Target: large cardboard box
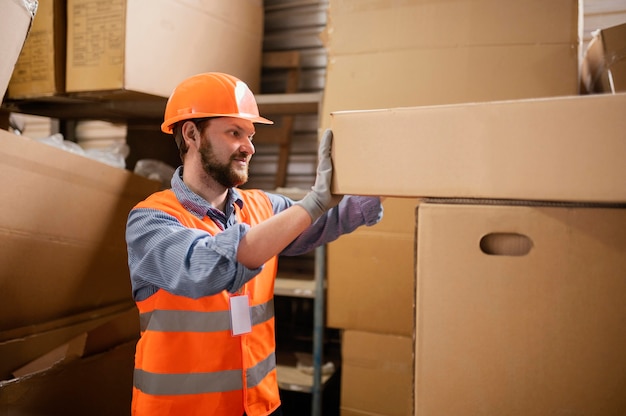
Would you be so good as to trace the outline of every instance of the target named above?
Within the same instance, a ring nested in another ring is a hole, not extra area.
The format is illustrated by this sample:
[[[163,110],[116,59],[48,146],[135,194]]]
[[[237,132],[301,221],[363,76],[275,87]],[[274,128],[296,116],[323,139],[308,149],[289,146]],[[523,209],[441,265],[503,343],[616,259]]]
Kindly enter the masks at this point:
[[[10,375],[2,373],[0,377],[0,415],[43,414],[50,415],[113,414],[117,415],[130,414],[130,396],[132,389],[132,379],[134,347],[139,337],[139,314],[134,304],[121,304],[114,307],[102,308],[30,328],[37,331],[31,335],[0,343],[0,352],[2,369],[8,364],[14,365]],[[1,336],[15,331],[3,331]],[[30,360],[24,361],[28,354],[32,356]],[[37,349],[38,355],[32,355]]]
[[[337,112],[332,115],[334,175],[333,191],[340,194],[354,194],[423,197],[454,197],[613,203],[626,201],[626,166],[623,162],[626,146],[624,135],[626,128],[626,93],[612,95],[606,94],[406,108]]]
[[[0,8],[0,56],[3,56],[0,60],[0,102],[4,98],[9,82],[14,70],[17,61],[25,42],[37,9],[38,2],[35,0],[8,0],[1,3]]]
[[[134,363],[135,341],[130,341],[97,354],[56,365],[48,370],[28,376],[0,383],[0,416],[24,415],[54,415],[73,416],[92,415],[97,416],[130,415]]]
[[[100,345],[111,346],[111,342],[115,344],[138,337],[139,332],[138,311],[132,302],[123,302],[112,306],[90,309],[89,311],[42,323],[0,332],[0,380],[11,379],[17,370],[46,355],[84,333],[89,333],[89,339],[90,351],[95,349],[91,346],[95,343]],[[100,347],[98,352],[105,349]]]
[[[605,93],[626,92],[626,23],[593,32],[593,38],[586,49],[581,71],[581,77],[585,92],[590,93]]]
[[[342,416],[360,415],[377,416],[413,416],[413,401],[412,397],[413,385],[413,337],[386,335],[359,331],[345,330],[342,337],[342,365],[340,410]]]
[[[418,202],[416,198],[388,198],[383,202],[384,216],[379,223],[371,227],[363,227],[329,244],[327,256],[327,327],[408,336],[412,336],[414,329],[414,260],[415,208]]]
[[[358,110],[386,107],[411,106],[529,98],[578,94],[579,64],[581,28],[579,24],[580,5],[578,0],[559,0],[548,3],[541,0],[525,0],[512,3],[495,0],[458,0],[441,2],[425,1],[382,2],[338,1],[329,2],[328,23],[324,39],[329,52],[322,126],[328,127],[330,112],[341,110]]]
[[[112,2],[104,2],[97,0],[68,0],[68,24],[66,88],[68,92],[118,92],[132,92],[156,96],[167,97],[178,83],[189,76],[202,72],[213,71],[227,72],[238,77],[247,83],[253,91],[259,90],[263,29],[263,5],[261,0],[237,0],[218,2],[207,0],[191,2],[179,0],[119,0]]]
[[[4,182],[3,197],[0,202],[0,284],[3,300],[0,304],[0,332],[58,319],[97,308],[132,301],[125,237],[126,218],[131,208],[139,201],[158,189],[160,184],[127,171],[20,136],[0,130],[0,174]]]
[[[378,51],[417,48],[438,48],[493,45],[534,44],[543,43],[576,45],[579,32],[580,3],[576,0],[556,0],[546,4],[539,0],[523,0],[506,5],[494,0],[454,0],[443,2],[415,1],[398,1],[394,2],[376,1],[364,2],[357,0],[331,0],[328,9],[329,26],[326,31],[332,54],[337,55],[353,53],[372,53]],[[408,33],[416,35],[409,38]],[[351,24],[358,21],[359,25]]]
[[[417,209],[415,389],[415,415],[521,415],[578,414],[622,415],[626,413],[626,354],[626,332],[624,326],[626,319],[626,209],[606,208],[480,205],[421,203]]]
[[[57,95],[65,91],[66,29],[66,0],[47,0],[39,2],[37,13],[33,21],[32,27],[18,59],[12,76],[8,86],[7,97],[14,99]]]

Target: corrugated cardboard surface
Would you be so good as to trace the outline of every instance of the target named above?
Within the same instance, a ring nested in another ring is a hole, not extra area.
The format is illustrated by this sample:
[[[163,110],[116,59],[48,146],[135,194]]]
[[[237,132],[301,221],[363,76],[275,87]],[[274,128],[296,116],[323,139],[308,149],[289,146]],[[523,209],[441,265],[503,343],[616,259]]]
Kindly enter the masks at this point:
[[[178,0],[129,0],[107,3],[95,0],[68,0],[67,88],[67,92],[81,92],[123,90],[158,96],[167,97],[178,83],[189,76],[202,72],[215,71],[227,72],[238,77],[247,83],[253,91],[257,91],[260,83],[260,76],[263,28],[263,5],[261,0],[238,0],[218,3],[211,1],[190,2]]]
[[[89,332],[88,353],[100,352],[116,344],[127,340],[131,338],[129,334],[139,335],[138,312],[132,303],[125,302],[116,305],[100,308],[95,308],[86,312],[55,320],[14,330],[0,332],[0,380],[10,379],[12,372],[58,347],[66,343],[78,335]],[[127,324],[130,328],[120,327]]]
[[[371,227],[361,228],[329,244],[327,259],[328,288],[327,293],[327,323],[328,327],[368,331],[389,334],[412,336],[414,325],[413,307],[414,295],[414,263],[413,259],[415,226],[414,215],[418,199],[404,198],[388,198],[383,202],[384,214],[382,221]]]
[[[578,0],[558,0],[548,4],[541,0],[526,0],[513,3],[494,0],[416,1],[412,2],[354,1],[331,1],[325,40],[329,53],[321,126],[330,126],[330,113],[336,111],[531,98],[578,94],[579,85],[580,33],[582,28],[578,24],[580,10]]]
[[[413,365],[413,337],[406,337],[347,330],[343,333],[342,346],[341,415],[357,414],[381,416],[408,416],[413,415],[412,391]]]
[[[428,48],[408,51],[378,51],[375,56],[358,54],[333,57],[329,63],[329,71],[324,99],[325,108],[323,113],[327,124],[329,112],[341,110],[357,110],[404,106],[433,105],[485,101],[516,99],[577,94],[578,82],[576,52],[568,46],[552,45],[533,46],[527,45],[511,45],[465,48]],[[385,86],[379,91],[375,90],[377,85]],[[356,96],[363,98],[355,103]]]
[[[19,349],[4,348],[12,342],[0,344],[1,365],[3,369],[9,363],[13,364],[13,378],[3,373],[0,377],[0,415],[35,414],[57,415],[108,414],[115,415],[130,414],[129,396],[132,389],[132,376],[134,348],[139,336],[139,314],[134,304],[117,305],[117,309],[103,308],[65,319],[66,322],[75,321],[48,331],[39,332],[25,338],[11,340]],[[32,356],[25,366],[21,363],[28,354]],[[37,349],[39,354],[33,355]]]
[[[35,1],[9,0],[2,3],[0,17],[0,56],[3,56],[0,60],[0,101],[4,98],[8,85],[17,61],[24,44],[34,16],[30,8],[38,3]]]
[[[0,303],[0,332],[48,321],[125,301],[132,301],[125,240],[125,226],[128,213],[135,204],[159,188],[159,183],[81,156],[0,130],[0,173],[4,182],[4,191],[0,206],[0,284],[4,301]]]
[[[39,2],[37,12],[31,29],[17,62],[8,87],[7,96],[14,99],[21,98],[49,96],[65,92],[66,10],[66,0],[47,0]]]
[[[368,111],[338,112],[332,114],[334,175],[333,191],[337,193],[418,197],[454,197],[593,202],[626,202],[626,166],[623,162],[626,146],[624,135],[626,128],[626,93],[612,95],[576,96],[439,106],[386,109]]]
[[[412,333],[413,325],[413,260],[411,255],[414,244],[413,236],[369,233],[355,233],[343,237],[332,244],[329,250],[328,265],[329,270],[327,323],[329,327],[367,330],[376,332],[408,335]]]
[[[580,31],[578,26],[579,10],[578,0],[554,0],[549,3],[539,0],[522,0],[506,4],[497,0],[454,0],[442,2],[428,1],[373,1],[330,1],[329,8],[329,24],[326,35],[330,41],[330,53],[334,55],[418,48],[451,48],[463,46],[509,45],[546,43],[551,44],[575,44]]]
[[[417,415],[538,415],[561,414],[592,415],[623,415],[626,411],[626,359],[625,304],[626,279],[626,209],[433,204],[422,203],[417,211],[417,307],[415,395]],[[487,254],[481,248],[481,241],[487,236],[512,233],[526,237],[533,243],[527,255]]]
[[[0,416],[24,415],[56,415],[73,416],[92,415],[97,416],[130,415],[135,346],[136,341],[130,341],[96,355],[79,359],[53,367],[50,370],[27,377],[17,379],[2,385],[0,389]]]
[[[586,51],[581,70],[581,77],[586,92],[593,93],[604,93],[626,92],[626,23],[619,25],[596,31]]]

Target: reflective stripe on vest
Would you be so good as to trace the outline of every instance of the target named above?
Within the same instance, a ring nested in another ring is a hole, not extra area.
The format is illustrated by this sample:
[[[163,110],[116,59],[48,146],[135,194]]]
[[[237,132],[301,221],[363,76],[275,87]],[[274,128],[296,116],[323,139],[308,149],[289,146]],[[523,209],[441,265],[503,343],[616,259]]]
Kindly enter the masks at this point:
[[[135,368],[134,375],[134,382],[136,387],[145,393],[153,395],[174,395],[195,394],[212,393],[242,389],[242,379],[240,370],[230,370],[208,373],[174,374],[153,373],[141,370]],[[246,370],[247,388],[253,388],[270,372],[276,367],[275,353],[271,353],[266,359],[261,361],[254,366]]]
[[[142,332],[148,330],[163,332],[215,332],[231,330],[230,315],[229,311],[203,312],[179,310],[162,310],[162,309],[140,314],[140,327]],[[256,325],[264,322],[274,317],[274,300],[273,299],[263,304],[250,307],[252,325]]]

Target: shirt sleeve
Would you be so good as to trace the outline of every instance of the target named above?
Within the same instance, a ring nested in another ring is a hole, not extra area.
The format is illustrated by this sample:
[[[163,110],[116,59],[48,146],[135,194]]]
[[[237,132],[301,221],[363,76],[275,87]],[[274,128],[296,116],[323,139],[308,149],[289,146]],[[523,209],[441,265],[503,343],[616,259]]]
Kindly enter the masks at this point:
[[[280,255],[295,256],[309,252],[319,246],[334,241],[342,235],[352,232],[361,226],[370,226],[379,222],[383,215],[383,207],[379,197],[354,196],[345,196],[336,207],[330,209],[290,244]],[[274,207],[274,212],[276,213],[293,205],[294,201],[280,195],[268,194]]]
[[[178,295],[194,298],[215,294],[225,290],[236,292],[240,287],[259,273],[263,268],[249,269],[236,261],[237,248],[241,239],[249,229],[248,224],[237,224],[213,236],[206,231],[184,227],[175,217],[159,210],[144,208],[131,210],[128,218],[126,232],[129,266],[134,300],[143,300],[161,288]]]

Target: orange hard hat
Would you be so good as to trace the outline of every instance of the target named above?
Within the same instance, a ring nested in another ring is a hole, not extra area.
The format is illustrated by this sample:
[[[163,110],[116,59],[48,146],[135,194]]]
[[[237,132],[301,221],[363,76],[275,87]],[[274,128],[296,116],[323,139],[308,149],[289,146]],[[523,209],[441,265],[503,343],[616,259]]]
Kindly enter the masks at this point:
[[[244,82],[234,76],[217,72],[210,72],[192,76],[184,80],[174,89],[167,102],[161,130],[165,133],[172,134],[172,126],[177,122],[189,119],[212,117],[234,117],[249,120],[256,123],[273,124],[273,122],[260,116],[255,98],[252,92]]]

